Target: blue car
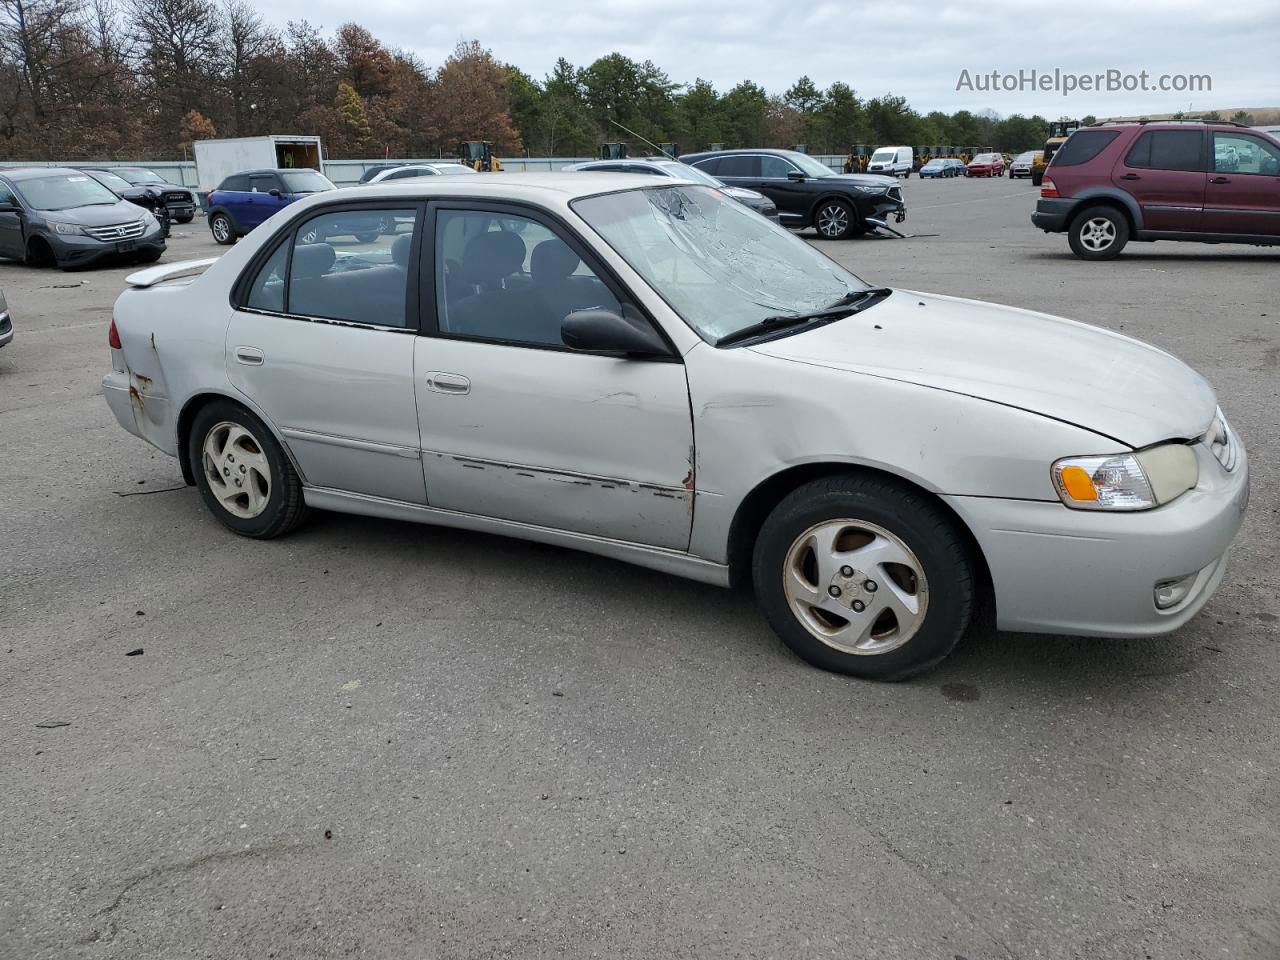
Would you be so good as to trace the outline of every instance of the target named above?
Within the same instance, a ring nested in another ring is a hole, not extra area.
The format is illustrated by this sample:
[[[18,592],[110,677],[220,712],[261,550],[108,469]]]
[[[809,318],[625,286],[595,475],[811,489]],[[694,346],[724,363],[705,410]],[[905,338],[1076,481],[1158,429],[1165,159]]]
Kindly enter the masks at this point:
[[[230,245],[289,204],[305,196],[336,189],[335,185],[314,169],[262,169],[229,175],[208,197],[208,221],[214,240],[221,245]]]
[[[920,168],[919,174],[920,178],[947,178],[968,175],[967,169],[961,160],[952,158],[934,158]]]

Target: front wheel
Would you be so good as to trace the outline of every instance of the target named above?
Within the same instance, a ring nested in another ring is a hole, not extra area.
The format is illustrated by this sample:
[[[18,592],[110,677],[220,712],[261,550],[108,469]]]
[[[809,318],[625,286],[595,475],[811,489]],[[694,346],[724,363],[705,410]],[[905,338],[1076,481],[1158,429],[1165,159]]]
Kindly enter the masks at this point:
[[[306,514],[301,481],[291,462],[263,422],[242,406],[229,401],[215,401],[202,408],[196,415],[189,438],[187,454],[202,497],[213,515],[231,530],[243,536],[265,539],[279,536],[290,531],[304,519]]]
[[[947,657],[965,633],[974,610],[976,587],[973,558],[953,520],[930,497],[890,477],[851,474],[812,481],[791,492],[769,515],[759,533],[753,556],[753,580],[758,605],[779,637],[799,656],[819,668],[870,679],[897,680],[921,672]]]
[[[179,224],[186,224],[191,223],[194,219],[194,214],[183,214],[185,215],[180,215],[175,218]]]
[[[822,202],[815,216],[814,224],[820,236],[827,240],[844,240],[858,232],[854,209],[846,202],[841,200],[831,200]]]
[[[230,245],[234,243],[236,238],[234,226],[227,215],[223,213],[216,213],[210,218],[209,225],[214,241],[220,245]]]
[[[1088,260],[1108,260],[1117,257],[1129,240],[1129,224],[1124,215],[1113,207],[1097,206],[1083,211],[1073,220],[1068,232],[1069,243],[1072,250],[1078,257]]]

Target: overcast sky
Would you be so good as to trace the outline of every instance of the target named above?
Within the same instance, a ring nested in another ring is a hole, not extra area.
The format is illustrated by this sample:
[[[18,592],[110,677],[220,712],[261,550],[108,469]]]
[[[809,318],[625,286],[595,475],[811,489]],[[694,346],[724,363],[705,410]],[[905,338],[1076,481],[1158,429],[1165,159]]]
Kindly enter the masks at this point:
[[[354,18],[389,45],[415,50],[431,66],[439,65],[460,39],[477,39],[498,57],[541,79],[560,55],[580,66],[613,51],[656,62],[678,83],[706,77],[722,91],[747,78],[779,93],[804,73],[822,87],[841,79],[865,97],[891,92],[907,97],[918,110],[991,109],[1001,113],[1109,116],[1246,106],[1280,106],[1280,3],[1275,0],[1144,0],[1135,4],[1094,0],[984,0],[980,3],[939,0],[870,3],[751,0],[458,0],[425,3],[420,0],[383,0],[355,5],[346,0],[261,0],[259,9],[276,22],[304,18],[328,31]],[[1058,93],[956,91],[961,70],[978,73],[1055,70],[1080,74],[1148,71],[1154,84],[1162,74],[1210,74],[1212,92],[1076,92],[1065,98]]]

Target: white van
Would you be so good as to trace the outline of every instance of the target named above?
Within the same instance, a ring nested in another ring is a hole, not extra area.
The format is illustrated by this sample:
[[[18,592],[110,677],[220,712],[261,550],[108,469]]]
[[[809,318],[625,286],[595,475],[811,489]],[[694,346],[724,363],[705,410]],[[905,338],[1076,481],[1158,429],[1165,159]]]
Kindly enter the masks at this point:
[[[908,146],[889,146],[876,149],[870,159],[866,172],[887,175],[909,177],[914,167],[914,157],[913,148]]]

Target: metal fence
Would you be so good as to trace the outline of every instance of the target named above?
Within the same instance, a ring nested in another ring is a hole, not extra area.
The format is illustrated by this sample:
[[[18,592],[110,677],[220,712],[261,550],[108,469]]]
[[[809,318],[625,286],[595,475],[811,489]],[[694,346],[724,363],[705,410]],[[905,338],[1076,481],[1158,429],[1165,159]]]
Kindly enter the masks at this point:
[[[194,188],[199,185],[195,163],[190,161],[143,161],[128,163],[117,161],[80,161],[65,163],[48,161],[32,162],[0,161],[0,168],[73,166],[80,167],[139,167],[153,171],[170,182]],[[338,186],[349,186],[359,181],[361,175],[369,168],[391,162],[410,164],[436,161],[453,158],[428,157],[424,158],[388,160],[384,159],[328,160],[323,165],[325,175]],[[508,172],[555,172],[567,165],[597,159],[592,157],[567,157],[545,158],[511,157],[502,159],[503,169]],[[844,155],[816,155],[813,157],[834,170],[840,170],[845,160]]]

